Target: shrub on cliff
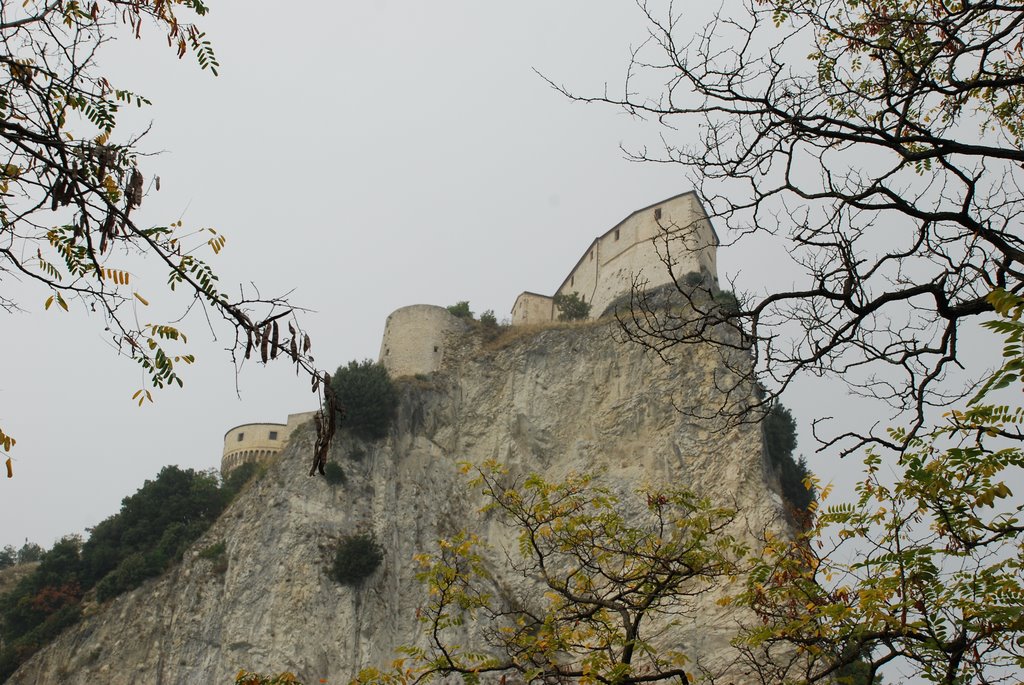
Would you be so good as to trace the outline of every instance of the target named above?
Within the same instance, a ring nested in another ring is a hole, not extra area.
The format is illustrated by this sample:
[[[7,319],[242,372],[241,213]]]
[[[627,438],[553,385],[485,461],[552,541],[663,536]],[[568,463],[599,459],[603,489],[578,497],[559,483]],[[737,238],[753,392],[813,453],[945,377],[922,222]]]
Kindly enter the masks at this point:
[[[559,313],[558,316],[558,321],[572,321],[585,320],[589,317],[591,309],[591,304],[582,299],[577,291],[568,295],[556,294],[553,298],[554,304]]]
[[[332,486],[346,483],[344,471],[338,463],[330,460],[325,467],[325,479]]]
[[[356,436],[367,439],[377,439],[385,437],[396,410],[398,399],[397,394],[386,369],[380,364],[367,360],[360,363],[353,360],[346,366],[339,367],[332,379],[331,384],[337,403],[344,411],[340,426],[348,429]]]
[[[447,309],[453,316],[472,320],[474,317],[474,313],[470,310],[468,301],[460,301],[455,304],[448,306]]]
[[[496,316],[493,310],[486,310],[479,316],[479,321],[484,327],[491,328],[497,327],[498,323]]]
[[[347,585],[357,585],[374,572],[378,567],[383,559],[383,551],[371,534],[363,533],[344,537],[339,543],[331,569],[331,577],[339,583]]]

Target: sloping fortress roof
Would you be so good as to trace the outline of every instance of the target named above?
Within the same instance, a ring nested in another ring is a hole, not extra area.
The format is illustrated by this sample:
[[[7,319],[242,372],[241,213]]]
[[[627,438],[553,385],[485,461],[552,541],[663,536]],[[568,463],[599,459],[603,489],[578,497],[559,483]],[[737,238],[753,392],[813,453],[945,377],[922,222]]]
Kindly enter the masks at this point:
[[[635,282],[642,283],[646,290],[681,280],[687,273],[698,272],[717,286],[716,249],[719,243],[717,235],[695,192],[689,191],[635,211],[593,241],[551,297],[526,290],[518,296],[512,309],[512,325],[551,321],[558,318],[553,296],[576,293],[585,301],[591,304],[591,318],[600,318],[610,304],[630,292]]]

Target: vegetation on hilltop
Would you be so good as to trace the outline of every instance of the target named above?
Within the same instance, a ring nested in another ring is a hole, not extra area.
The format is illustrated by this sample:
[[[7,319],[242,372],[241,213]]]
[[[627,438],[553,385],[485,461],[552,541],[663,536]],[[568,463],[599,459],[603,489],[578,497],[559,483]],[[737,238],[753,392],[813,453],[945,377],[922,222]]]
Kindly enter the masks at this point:
[[[23,662],[80,618],[84,602],[92,591],[96,600],[102,602],[136,587],[149,578],[156,576],[181,559],[185,550],[209,528],[247,480],[257,472],[258,465],[248,464],[238,468],[222,484],[215,473],[165,466],[153,480],[147,480],[137,492],[123,500],[120,512],[105,519],[92,529],[86,542],[77,536],[67,536],[41,554],[39,566],[11,591],[0,597],[0,633],[4,646],[0,654],[0,680],[6,679]]]

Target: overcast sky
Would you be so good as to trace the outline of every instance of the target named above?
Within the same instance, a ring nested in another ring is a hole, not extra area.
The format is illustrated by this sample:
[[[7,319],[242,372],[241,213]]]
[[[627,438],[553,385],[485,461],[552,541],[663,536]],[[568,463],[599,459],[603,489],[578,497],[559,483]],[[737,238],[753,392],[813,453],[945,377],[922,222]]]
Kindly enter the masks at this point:
[[[514,3],[377,1],[372,3],[215,2],[205,25],[222,67],[215,79],[188,60],[178,62],[156,31],[108,51],[109,72],[117,84],[149,95],[155,105],[125,120],[130,127],[154,126],[141,148],[162,153],[144,162],[143,172],[160,174],[162,190],[147,197],[138,215],[141,223],[163,224],[180,218],[191,228],[211,226],[228,235],[227,249],[211,261],[225,284],[256,281],[266,296],[291,291],[291,301],[312,311],[304,317],[320,366],[331,369],[351,359],[376,358],[386,315],[398,307],[418,303],[446,305],[468,298],[475,312],[491,309],[504,319],[519,291],[553,292],[591,240],[634,210],[690,189],[678,168],[626,162],[619,148],[649,142],[659,131],[614,109],[572,103],[547,86],[535,69],[584,94],[621,86],[631,44],[643,39],[643,20],[633,3],[535,0]],[[183,325],[199,362],[184,372],[185,388],[158,392],[155,405],[137,408],[130,398],[142,381],[138,366],[108,348],[101,319],[78,312],[41,311],[44,295],[34,295],[21,315],[4,315],[6,353],[0,356],[0,426],[15,436],[14,479],[1,484],[2,543],[20,545],[26,538],[48,547],[63,534],[79,532],[117,511],[120,502],[167,463],[202,469],[219,466],[224,431],[246,421],[284,421],[286,414],[314,409],[316,399],[286,365],[249,365],[237,377],[223,346],[196,316]],[[719,274],[752,289],[779,274],[783,245],[721,251]],[[818,388],[788,399],[805,431],[812,409],[825,413],[847,401],[842,387]],[[163,270],[156,271],[150,295],[162,299]],[[812,460],[812,468],[829,478],[834,464]]]

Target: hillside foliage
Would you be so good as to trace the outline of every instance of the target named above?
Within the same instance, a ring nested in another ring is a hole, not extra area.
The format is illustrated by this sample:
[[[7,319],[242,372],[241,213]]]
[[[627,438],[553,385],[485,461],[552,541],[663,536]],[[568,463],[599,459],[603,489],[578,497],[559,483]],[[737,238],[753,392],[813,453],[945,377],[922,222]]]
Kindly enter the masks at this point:
[[[80,618],[83,601],[92,596],[100,603],[138,586],[147,579],[156,576],[181,559],[184,551],[210,527],[254,470],[240,468],[222,485],[215,473],[165,466],[153,480],[147,480],[137,492],[122,501],[121,510],[93,527],[86,541],[77,536],[67,536],[41,555],[39,566],[10,592],[0,597],[0,634],[4,647],[0,654],[0,680],[6,679],[20,664]]]
[[[765,439],[765,446],[768,462],[778,474],[783,497],[796,513],[807,512],[816,498],[815,486],[809,480],[811,474],[803,457],[795,458],[794,454],[797,446],[797,438],[796,423],[789,409],[776,400],[762,423]]]

